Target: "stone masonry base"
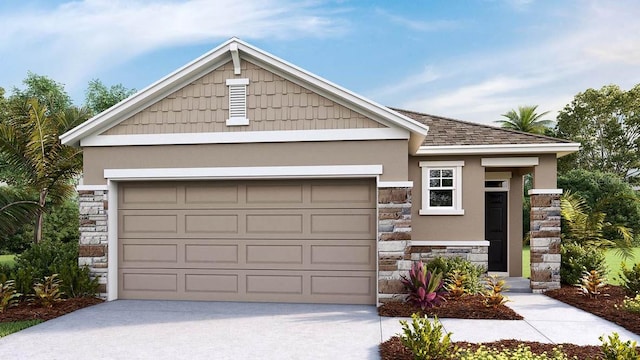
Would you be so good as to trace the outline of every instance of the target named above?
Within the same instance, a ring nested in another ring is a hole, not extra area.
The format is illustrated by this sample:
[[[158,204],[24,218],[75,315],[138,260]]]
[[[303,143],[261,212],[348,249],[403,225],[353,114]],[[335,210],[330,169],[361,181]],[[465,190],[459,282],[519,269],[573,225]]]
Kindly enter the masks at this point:
[[[106,299],[107,269],[107,245],[108,241],[107,230],[107,212],[108,208],[107,195],[107,191],[103,190],[79,190],[80,226],[79,255],[79,266],[89,266],[91,276],[98,279],[100,285],[99,288],[100,297]]]
[[[531,288],[534,293],[540,293],[552,289],[560,288],[560,264],[561,260],[560,249],[561,220],[560,211],[560,194],[533,194],[530,196],[531,204],[531,227],[530,238],[531,260]]]

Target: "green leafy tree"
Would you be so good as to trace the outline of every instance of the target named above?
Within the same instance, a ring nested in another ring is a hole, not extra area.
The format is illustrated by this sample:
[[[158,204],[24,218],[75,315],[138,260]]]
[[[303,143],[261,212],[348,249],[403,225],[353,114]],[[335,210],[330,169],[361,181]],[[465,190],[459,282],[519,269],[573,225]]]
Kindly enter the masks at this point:
[[[570,191],[575,194],[579,195],[585,202],[588,207],[594,210],[605,214],[605,221],[612,224],[619,224],[631,228],[636,236],[640,235],[640,200],[631,186],[620,177],[615,174],[598,171],[591,171],[580,169],[574,169],[559,176],[557,182],[559,188]],[[610,238],[617,236],[614,230],[609,229],[605,231],[605,236]]]
[[[10,184],[28,191],[35,193],[39,207],[35,221],[34,242],[38,243],[42,238],[43,217],[45,205],[50,201],[54,203],[60,203],[74,194],[73,179],[78,176],[82,168],[82,155],[80,149],[62,145],[59,139],[60,135],[85,121],[90,116],[86,110],[71,107],[55,112],[51,111],[36,99],[30,99],[23,103],[15,102],[10,114],[0,125],[0,151],[7,166],[16,177],[7,180]]]
[[[64,111],[72,106],[72,102],[70,97],[64,89],[64,84],[55,81],[46,76],[39,75],[28,71],[27,77],[22,81],[26,88],[22,89],[14,88],[12,92],[13,93],[9,100],[24,103],[31,99],[36,99],[40,104],[44,106],[52,113],[58,113]]]
[[[590,170],[599,170],[614,173],[632,182],[637,182],[637,178],[629,178],[630,171],[640,168],[640,83],[626,92],[615,85],[607,85],[598,90],[590,89],[576,95],[573,101],[558,114],[556,131],[560,137],[581,143],[581,151],[564,157],[559,160],[559,168],[561,172],[569,169],[580,168]]]
[[[496,121],[502,128],[537,134],[546,134],[554,121],[541,119],[549,113],[548,111],[540,114],[536,114],[537,105],[535,106],[519,106],[517,111],[513,109],[504,114],[500,115],[508,120],[500,120]]]
[[[130,96],[137,91],[134,89],[127,89],[121,84],[113,85],[110,87],[105,86],[99,79],[92,79],[89,83],[86,93],[85,103],[86,107],[90,109],[93,116],[107,109]]]

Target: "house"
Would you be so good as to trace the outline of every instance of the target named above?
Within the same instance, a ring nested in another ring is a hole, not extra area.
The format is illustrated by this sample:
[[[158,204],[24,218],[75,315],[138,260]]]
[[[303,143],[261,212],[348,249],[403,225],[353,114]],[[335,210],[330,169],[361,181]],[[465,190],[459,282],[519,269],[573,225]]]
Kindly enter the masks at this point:
[[[306,71],[234,37],[213,50],[61,136],[62,143],[82,147],[84,155],[84,181],[80,188],[81,232],[79,262],[100,278],[102,295],[110,299],[168,299],[375,304],[389,300],[402,291],[399,278],[414,260],[439,256],[462,256],[502,275],[521,276],[522,218],[522,175],[533,173],[532,208],[532,287],[538,291],[558,286],[560,217],[556,184],[556,158],[578,150],[576,143],[382,106]]]

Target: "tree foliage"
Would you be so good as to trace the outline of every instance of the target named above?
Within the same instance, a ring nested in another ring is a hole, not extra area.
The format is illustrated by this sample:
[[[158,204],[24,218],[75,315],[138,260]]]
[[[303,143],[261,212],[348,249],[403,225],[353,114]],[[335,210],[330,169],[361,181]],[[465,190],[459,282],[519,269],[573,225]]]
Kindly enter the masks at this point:
[[[64,111],[72,106],[72,102],[70,97],[64,89],[64,84],[55,81],[46,76],[39,75],[28,71],[27,77],[23,81],[25,89],[14,88],[12,92],[13,93],[9,100],[24,103],[32,99],[36,99],[40,104],[44,106],[52,113],[56,113]]]
[[[36,216],[39,208],[37,202],[29,200],[24,200],[24,195],[19,193],[11,188],[6,186],[0,186],[0,234],[11,234],[18,230],[24,223],[28,222]]]
[[[502,115],[507,120],[500,120],[496,121],[502,128],[537,134],[545,134],[547,130],[552,126],[553,122],[550,120],[541,119],[549,113],[548,111],[540,114],[536,114],[537,105],[535,106],[519,106],[517,111],[513,109]]]
[[[640,168],[640,84],[625,92],[616,85],[607,85],[598,90],[590,89],[576,95],[573,101],[558,114],[557,131],[557,136],[581,143],[581,151],[562,158],[559,162],[559,170],[564,171],[575,168],[611,172],[628,179],[631,170]]]
[[[89,82],[87,91],[86,92],[85,104],[87,108],[89,108],[93,115],[98,114],[130,96],[137,91],[134,89],[127,89],[121,84],[113,85],[110,87],[105,86],[99,79],[94,79]]]
[[[640,200],[631,186],[615,174],[596,171],[590,171],[579,169],[574,169],[558,177],[558,187],[578,195],[583,199],[588,207],[594,210],[606,214],[605,221],[612,224],[619,224],[631,228],[636,236],[640,235]],[[609,230],[605,232],[605,237],[614,237],[617,235]]]

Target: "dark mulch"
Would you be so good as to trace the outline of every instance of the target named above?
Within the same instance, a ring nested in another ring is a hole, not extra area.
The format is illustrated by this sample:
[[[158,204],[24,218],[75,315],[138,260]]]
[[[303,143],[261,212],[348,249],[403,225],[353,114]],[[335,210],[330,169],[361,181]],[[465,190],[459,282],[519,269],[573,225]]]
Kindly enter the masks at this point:
[[[627,311],[621,308],[624,299],[626,294],[623,288],[610,285],[603,289],[603,294],[594,299],[585,295],[576,287],[568,286],[564,286],[560,289],[550,290],[544,293],[548,296],[578,308],[594,314],[605,319],[615,323],[636,334],[640,335],[640,313],[635,313]],[[614,306],[618,305],[618,309]]]
[[[39,319],[42,320],[49,320],[83,308],[103,302],[101,299],[89,297],[85,297],[81,298],[75,298],[65,299],[55,303],[50,309],[30,302],[21,302],[16,306],[10,308],[0,314],[0,322],[7,322],[29,320]]]
[[[377,309],[380,316],[393,317],[410,317],[413,313],[417,313],[421,315],[436,316],[440,318],[482,319],[513,320],[520,320],[524,318],[510,308],[504,305],[500,305],[495,307],[488,307],[484,304],[482,295],[468,295],[458,298],[449,298],[439,306],[422,310],[418,307],[402,302],[393,302],[385,303]]]
[[[570,344],[550,344],[534,342],[527,342],[515,340],[503,340],[499,341],[481,344],[468,343],[464,342],[456,342],[455,345],[464,348],[477,349],[480,345],[484,345],[490,348],[503,349],[515,349],[521,344],[530,347],[532,352],[539,354],[543,353],[552,354],[554,347],[562,346],[562,351],[570,358],[575,357],[578,359],[603,359],[602,354],[598,346],[581,346]],[[411,352],[401,342],[399,337],[395,336],[380,345],[379,349],[382,360],[414,360]]]

